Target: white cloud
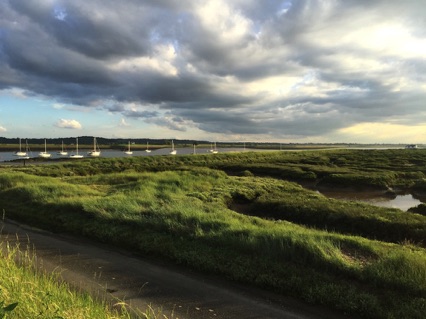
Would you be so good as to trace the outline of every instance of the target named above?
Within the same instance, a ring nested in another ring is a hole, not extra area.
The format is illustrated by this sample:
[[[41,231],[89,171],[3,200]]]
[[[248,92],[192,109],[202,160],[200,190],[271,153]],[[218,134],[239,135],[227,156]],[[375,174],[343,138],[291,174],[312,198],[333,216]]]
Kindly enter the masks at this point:
[[[56,124],[55,122],[55,126],[60,128],[75,129],[80,129],[82,128],[81,124],[77,121],[76,120],[64,119],[60,119]]]
[[[121,120],[119,124],[120,127],[128,127],[131,125],[127,123],[124,118],[121,118]]]
[[[229,2],[221,0],[211,0],[200,4],[194,13],[199,17],[202,26],[209,30],[214,30],[217,37],[218,35],[218,40],[225,44],[232,45],[237,41],[242,39],[249,34],[252,24],[251,20],[242,15],[239,11],[231,6],[232,2]]]
[[[0,132],[6,132],[7,130],[5,127],[1,126],[0,127]]]
[[[18,98],[22,99],[26,99],[27,97],[26,93],[28,93],[24,90],[19,88],[12,88],[8,89],[5,89],[0,91],[0,94],[3,95],[9,95]]]
[[[59,110],[64,108],[65,106],[65,104],[61,103],[55,103],[51,106],[55,109],[58,109]]]
[[[171,45],[159,45],[154,48],[155,56],[151,56],[133,57],[117,61],[109,65],[110,69],[116,72],[140,72],[142,75],[144,71],[153,71],[162,74],[170,76],[176,76],[178,72],[177,68],[173,65],[176,54],[174,47]]]

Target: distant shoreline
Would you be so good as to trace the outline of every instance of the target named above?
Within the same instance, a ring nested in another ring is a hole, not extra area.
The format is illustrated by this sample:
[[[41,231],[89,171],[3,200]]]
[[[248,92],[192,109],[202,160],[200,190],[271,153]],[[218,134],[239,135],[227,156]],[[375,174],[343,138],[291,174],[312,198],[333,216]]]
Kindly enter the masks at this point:
[[[357,143],[279,143],[257,142],[216,142],[217,147],[224,148],[231,148],[235,147],[240,148],[244,147],[248,149],[283,150],[308,150],[337,148],[364,149],[375,148],[379,149],[400,148],[405,148],[408,144],[395,144],[371,143],[367,144]],[[127,149],[129,140],[132,144],[132,149],[136,151],[146,149],[148,143],[140,141],[142,139],[130,139],[122,140],[98,138],[98,144],[101,149],[120,150]],[[20,147],[16,139],[10,139],[0,138],[0,152],[15,152]],[[211,147],[211,142],[201,141],[174,140],[174,144],[176,148],[187,147],[192,147],[194,144],[198,147]],[[148,142],[150,149],[155,150],[170,147],[172,140],[153,140]],[[60,149],[62,144],[62,139],[47,139],[46,149],[49,151],[56,151]],[[27,139],[28,144],[32,151],[44,150],[44,138],[42,143],[40,139]],[[79,141],[79,148],[83,150],[93,149],[93,141]],[[74,138],[67,142],[68,138],[63,140],[67,149],[75,148]],[[417,144],[418,148],[426,148],[426,144]]]

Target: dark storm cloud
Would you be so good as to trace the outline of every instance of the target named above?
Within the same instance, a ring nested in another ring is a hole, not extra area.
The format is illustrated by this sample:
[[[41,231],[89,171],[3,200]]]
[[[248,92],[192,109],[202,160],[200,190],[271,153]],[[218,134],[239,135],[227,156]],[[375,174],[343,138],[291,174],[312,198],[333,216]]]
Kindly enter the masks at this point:
[[[8,57],[9,66],[18,72],[23,76],[34,76],[42,79],[58,81],[64,83],[95,84],[105,84],[110,82],[108,73],[98,62],[85,59],[71,51],[64,50],[60,47],[52,46],[51,43],[42,37],[36,38],[20,33],[15,33],[13,37],[9,36],[3,38],[4,48],[4,52]]]
[[[422,56],[426,55],[425,20],[426,3],[422,1],[296,1],[252,0],[218,1],[126,0],[121,1],[103,0],[8,0],[0,2],[0,88],[21,88],[29,94],[47,96],[59,102],[98,108],[184,132],[187,125],[206,131],[231,134],[268,134],[276,136],[306,136],[328,134],[341,128],[363,122],[397,120],[403,123],[421,124],[424,112],[426,63]],[[385,32],[393,29],[391,37]]]
[[[153,111],[125,111],[124,113],[127,117],[140,118],[146,119],[155,118],[159,117],[159,112]]]
[[[264,128],[254,125],[254,121],[248,117],[244,116],[238,112],[231,113],[225,110],[182,110],[177,113],[184,118],[190,117],[197,123],[199,123],[199,128],[209,132],[229,134],[229,133],[246,134],[254,134],[265,133]]]
[[[148,10],[130,4],[125,8],[110,1],[89,1],[85,2],[73,1],[59,1],[52,5],[43,1],[29,0],[15,0],[10,2],[11,6],[18,13],[29,19],[31,23],[41,28],[48,34],[61,46],[92,57],[101,59],[113,56],[121,56],[145,54],[149,51],[149,25],[153,22]],[[126,17],[137,18],[139,23],[132,24],[133,30],[128,28],[129,20],[122,20]],[[98,10],[103,7],[109,7],[113,10]]]

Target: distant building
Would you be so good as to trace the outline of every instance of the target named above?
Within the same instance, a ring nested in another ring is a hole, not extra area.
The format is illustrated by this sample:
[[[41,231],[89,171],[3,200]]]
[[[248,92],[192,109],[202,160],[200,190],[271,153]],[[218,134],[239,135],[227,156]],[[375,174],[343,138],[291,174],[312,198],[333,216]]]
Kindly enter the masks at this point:
[[[415,144],[408,144],[410,145],[406,145],[405,148],[408,149],[416,149],[419,147]]]

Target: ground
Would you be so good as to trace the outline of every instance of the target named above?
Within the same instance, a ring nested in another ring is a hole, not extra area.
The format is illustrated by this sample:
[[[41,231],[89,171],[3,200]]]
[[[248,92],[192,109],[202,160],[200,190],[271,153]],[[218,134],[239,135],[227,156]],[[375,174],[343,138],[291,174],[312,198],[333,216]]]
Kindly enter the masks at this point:
[[[168,265],[161,262],[146,259],[134,255],[130,252],[116,249],[84,239],[58,234],[54,234],[9,221],[2,221],[0,225],[2,242],[8,241],[12,243],[19,242],[21,248],[35,250],[39,264],[45,270],[59,272],[61,278],[73,287],[107,299],[113,303],[122,299],[132,307],[145,310],[149,307],[157,311],[161,310],[165,318],[172,319],[182,318],[195,319],[219,318],[228,319],[241,318],[284,319],[314,319],[325,318],[330,319],[349,318],[324,309],[310,306],[294,300],[256,289],[228,282],[214,276],[205,276],[174,265]]]

